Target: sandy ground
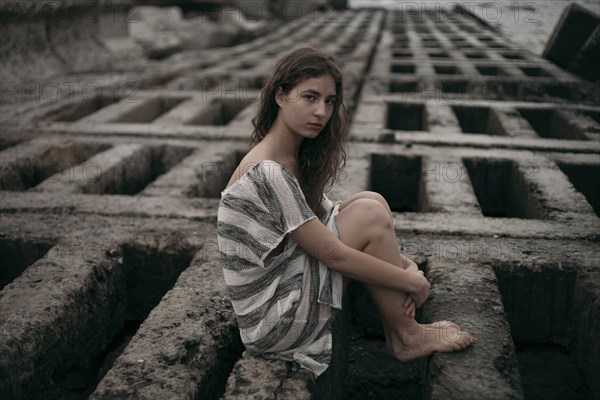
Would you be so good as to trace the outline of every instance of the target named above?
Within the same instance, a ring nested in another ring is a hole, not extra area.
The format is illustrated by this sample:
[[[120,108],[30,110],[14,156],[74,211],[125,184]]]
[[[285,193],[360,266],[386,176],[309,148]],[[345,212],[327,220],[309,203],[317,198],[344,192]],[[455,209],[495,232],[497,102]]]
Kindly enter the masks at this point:
[[[420,0],[414,1],[379,0],[349,0],[350,7],[383,7],[391,9],[411,9],[420,8],[447,9],[453,4],[460,4],[473,11],[476,15],[485,20],[491,25],[498,27],[506,38],[536,54],[541,54],[564,9],[571,1],[560,0],[540,1],[510,1],[506,0],[485,2],[467,1]],[[579,0],[578,3],[595,12],[600,14],[600,0]]]

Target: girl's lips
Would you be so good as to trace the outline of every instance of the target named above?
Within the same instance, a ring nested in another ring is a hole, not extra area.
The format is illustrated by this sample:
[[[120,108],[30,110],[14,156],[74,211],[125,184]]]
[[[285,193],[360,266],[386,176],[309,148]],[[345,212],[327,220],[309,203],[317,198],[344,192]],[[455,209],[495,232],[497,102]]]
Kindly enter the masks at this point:
[[[318,123],[309,123],[308,125],[312,127],[321,129],[323,126],[322,124]]]

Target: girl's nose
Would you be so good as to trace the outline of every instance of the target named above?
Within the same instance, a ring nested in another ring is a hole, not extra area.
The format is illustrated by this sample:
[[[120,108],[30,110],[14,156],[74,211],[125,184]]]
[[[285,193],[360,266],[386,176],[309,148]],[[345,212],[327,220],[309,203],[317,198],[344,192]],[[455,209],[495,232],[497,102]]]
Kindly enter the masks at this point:
[[[326,114],[326,106],[325,102],[317,102],[317,105],[315,106],[314,113],[317,116],[325,116]]]

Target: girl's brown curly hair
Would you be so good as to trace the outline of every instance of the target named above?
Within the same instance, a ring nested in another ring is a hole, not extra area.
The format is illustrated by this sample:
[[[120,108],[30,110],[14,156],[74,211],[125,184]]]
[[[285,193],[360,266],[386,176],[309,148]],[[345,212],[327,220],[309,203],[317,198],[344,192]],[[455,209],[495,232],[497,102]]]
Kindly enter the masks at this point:
[[[299,169],[301,177],[300,184],[309,206],[317,216],[321,217],[326,212],[321,207],[321,201],[324,193],[330,189],[335,181],[339,181],[339,177],[346,161],[348,126],[346,109],[343,100],[343,81],[341,69],[337,61],[333,56],[311,47],[304,47],[292,51],[279,60],[270,79],[262,90],[258,113],[252,121],[254,128],[251,137],[251,145],[258,143],[266,136],[277,116],[279,108],[275,98],[276,92],[280,86],[286,95],[297,85],[305,79],[319,77],[329,74],[335,82],[336,94],[333,113],[330,119],[316,138],[303,140],[299,152]]]

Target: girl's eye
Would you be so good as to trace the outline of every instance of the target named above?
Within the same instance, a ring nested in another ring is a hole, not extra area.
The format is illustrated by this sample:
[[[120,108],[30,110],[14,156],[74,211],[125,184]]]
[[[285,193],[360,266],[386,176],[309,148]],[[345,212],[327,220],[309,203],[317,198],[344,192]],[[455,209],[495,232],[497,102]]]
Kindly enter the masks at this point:
[[[331,98],[326,100],[327,104],[335,104],[335,99]]]
[[[311,101],[315,99],[315,96],[313,95],[305,95],[305,97],[306,99]]]

